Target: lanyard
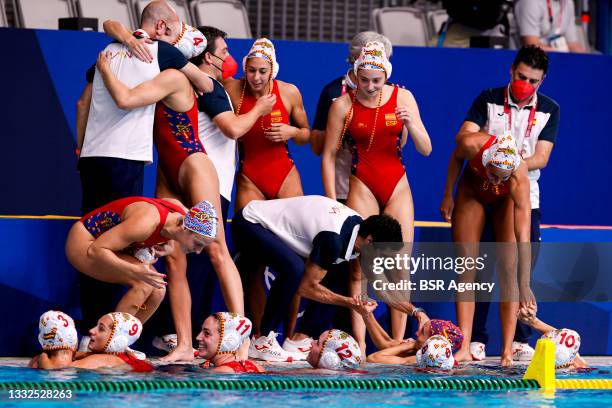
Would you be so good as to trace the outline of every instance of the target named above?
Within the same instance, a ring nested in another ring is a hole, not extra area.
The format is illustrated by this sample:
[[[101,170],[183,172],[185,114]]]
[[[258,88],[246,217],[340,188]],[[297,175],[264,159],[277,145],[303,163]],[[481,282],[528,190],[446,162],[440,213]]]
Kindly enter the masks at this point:
[[[511,108],[509,104],[509,90],[507,89],[504,96],[504,113],[507,119],[508,132],[512,133],[512,112]],[[529,138],[534,124],[535,124],[535,119],[537,107],[537,101],[532,107],[529,114],[527,128],[525,134],[525,139]]]
[[[563,21],[563,5],[562,0],[559,0],[559,11],[558,26],[559,26],[557,30],[560,32]],[[551,0],[547,0],[547,6],[549,18],[550,26],[551,24],[551,30],[553,29],[553,25],[554,19],[551,2]]]

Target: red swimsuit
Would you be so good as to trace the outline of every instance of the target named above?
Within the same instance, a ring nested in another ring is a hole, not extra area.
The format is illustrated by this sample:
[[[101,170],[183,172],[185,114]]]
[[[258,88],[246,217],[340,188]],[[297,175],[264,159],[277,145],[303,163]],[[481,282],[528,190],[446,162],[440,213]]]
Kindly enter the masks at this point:
[[[490,183],[484,167],[482,163],[482,158],[484,151],[492,145],[496,139],[496,136],[491,136],[475,157],[468,161],[468,166],[470,171],[466,172],[467,178],[468,176],[478,200],[484,204],[490,204],[506,196],[509,192],[508,184],[504,182],[498,185],[494,185]]]
[[[105,232],[122,222],[122,215],[126,207],[135,202],[146,202],[155,206],[159,212],[160,218],[159,224],[153,233],[144,242],[131,244],[135,247],[151,247],[168,241],[169,239],[161,235],[161,231],[166,221],[168,213],[177,213],[185,214],[183,208],[165,200],[159,199],[152,199],[144,197],[127,197],[109,203],[83,216],[80,220],[91,235],[97,238]]]
[[[234,361],[221,365],[226,366],[231,368],[236,373],[260,373],[259,369],[251,360],[244,361]]]
[[[240,143],[240,168],[242,173],[254,183],[267,199],[275,199],[283,183],[294,164],[290,156],[287,143],[273,142],[265,138],[263,129],[270,128],[271,123],[282,123],[289,124],[289,115],[282,101],[277,82],[273,80],[272,91],[276,96],[276,102],[271,113],[259,118],[252,128],[243,136],[239,139]],[[255,106],[257,99],[245,89],[243,100],[237,114],[249,112]]]
[[[198,135],[198,112],[197,99],[194,98],[194,103],[191,109],[186,112],[177,112],[168,107],[162,102],[157,103],[155,112],[154,133],[154,139],[158,154],[158,161],[159,165],[170,185],[176,192],[180,192],[179,179],[178,181],[180,168],[184,160],[190,155],[196,153],[206,153]]]
[[[132,355],[126,352],[127,353],[120,353],[114,354],[118,357],[131,367],[133,372],[151,372],[155,369],[151,364],[143,360],[138,359]]]
[[[352,149],[353,159],[352,174],[365,184],[372,192],[381,208],[386,205],[400,179],[404,176],[405,172],[401,157],[401,140],[403,124],[395,115],[397,104],[398,87],[396,85],[389,100],[379,108],[375,133],[369,150],[370,141],[376,108],[365,107],[356,98],[353,107],[353,115],[348,129],[349,141]]]

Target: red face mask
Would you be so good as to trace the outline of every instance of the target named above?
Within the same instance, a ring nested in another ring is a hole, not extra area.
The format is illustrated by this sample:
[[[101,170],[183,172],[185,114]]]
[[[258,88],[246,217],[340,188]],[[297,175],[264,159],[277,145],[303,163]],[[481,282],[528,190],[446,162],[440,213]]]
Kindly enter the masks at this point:
[[[231,55],[228,55],[223,61],[221,68],[220,68],[213,64],[214,67],[218,69],[222,72],[222,78],[225,79],[235,76],[238,70],[238,65]],[[221,58],[213,54],[210,54],[217,58],[221,60]]]
[[[514,98],[516,98],[517,102],[523,101],[531,97],[535,92],[537,88],[534,87],[526,81],[522,80],[516,80],[511,83],[511,92]]]

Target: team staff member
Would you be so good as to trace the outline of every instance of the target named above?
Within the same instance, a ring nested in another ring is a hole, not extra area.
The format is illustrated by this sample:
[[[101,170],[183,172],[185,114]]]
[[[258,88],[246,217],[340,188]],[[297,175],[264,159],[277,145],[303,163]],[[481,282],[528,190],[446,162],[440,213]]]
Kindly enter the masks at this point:
[[[502,135],[507,131],[514,137],[520,154],[527,165],[530,187],[531,220],[530,241],[536,243],[541,241],[540,226],[541,219],[539,179],[541,170],[546,167],[556,140],[559,128],[560,110],[556,101],[538,91],[548,73],[549,61],[545,52],[534,46],[527,46],[520,49],[511,67],[510,74],[510,82],[507,86],[484,90],[475,100],[459,132],[482,132],[493,135]],[[479,302],[476,307],[471,352],[467,359],[483,360],[486,355],[485,348],[488,338],[486,331],[486,318],[491,303]],[[447,222],[451,221],[454,206],[453,191],[461,163],[451,160],[441,208],[442,216]],[[531,334],[530,328],[519,322],[513,344],[513,358],[517,360],[530,360],[534,350],[527,344]]]
[[[569,52],[582,53],[586,51],[579,41],[575,19],[575,5],[573,0],[531,0],[529,1],[517,1],[515,7],[515,17],[522,43],[526,45],[535,45],[546,51]]]
[[[352,299],[334,292],[320,283],[333,264],[344,262],[357,257],[362,246],[371,242],[401,242],[401,227],[395,219],[386,215],[374,215],[365,220],[354,211],[332,199],[320,196],[306,196],[284,199],[251,201],[233,220],[237,247],[242,252],[255,254],[273,268],[278,274],[272,285],[262,321],[262,333],[269,333],[285,322],[286,312],[299,287],[299,295],[314,302],[317,307],[313,308],[308,305],[304,316],[298,323],[298,331],[303,336],[318,337],[322,320],[332,320],[336,306],[354,307]],[[253,340],[249,355],[265,359],[271,353],[284,354],[269,335]]]

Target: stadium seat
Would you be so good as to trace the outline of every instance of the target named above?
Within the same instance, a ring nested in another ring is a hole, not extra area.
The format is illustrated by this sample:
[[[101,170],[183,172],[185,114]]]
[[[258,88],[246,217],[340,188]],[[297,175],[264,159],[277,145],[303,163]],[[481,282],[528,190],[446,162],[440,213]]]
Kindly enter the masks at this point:
[[[187,0],[167,0],[170,5],[175,9],[180,19],[190,25],[193,25],[193,20],[191,17]],[[135,10],[135,15],[138,22],[142,11],[145,7],[152,0],[131,0],[134,2]]]
[[[5,11],[4,2],[0,0],[0,27],[8,27],[8,23],[7,16]]]
[[[390,7],[386,8],[373,9],[373,18],[375,30],[380,33],[388,37],[394,45],[427,46],[431,37],[425,16],[422,10],[409,7]]]
[[[76,0],[76,7],[79,17],[98,18],[98,30],[103,32],[103,21],[110,19],[118,21],[130,29],[135,29],[136,21],[133,17],[130,8],[130,0],[106,0],[102,1],[98,0]]]
[[[58,29],[58,18],[74,17],[75,13],[73,8],[73,4],[71,0],[14,0],[14,4],[18,17],[19,23],[19,27],[24,28]]]
[[[214,26],[226,32],[230,38],[252,38],[247,12],[243,3],[239,1],[229,0],[195,0],[191,2],[191,11],[197,26],[208,25]]]
[[[442,9],[427,12],[427,19],[429,26],[429,31],[431,38],[432,38],[438,34],[443,24],[448,20],[449,16],[446,10]]]

